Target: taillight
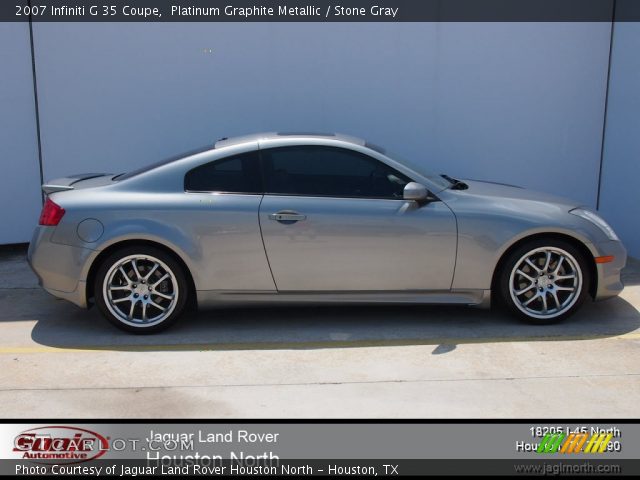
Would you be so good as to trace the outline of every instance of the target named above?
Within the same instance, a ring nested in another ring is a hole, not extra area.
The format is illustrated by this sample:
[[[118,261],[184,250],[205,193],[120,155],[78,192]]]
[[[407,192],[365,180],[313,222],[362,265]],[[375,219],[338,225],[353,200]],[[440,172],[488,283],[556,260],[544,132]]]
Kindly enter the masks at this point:
[[[39,225],[46,226],[56,226],[60,221],[65,213],[65,210],[61,207],[48,198],[47,198],[43,207],[40,217],[39,221]]]

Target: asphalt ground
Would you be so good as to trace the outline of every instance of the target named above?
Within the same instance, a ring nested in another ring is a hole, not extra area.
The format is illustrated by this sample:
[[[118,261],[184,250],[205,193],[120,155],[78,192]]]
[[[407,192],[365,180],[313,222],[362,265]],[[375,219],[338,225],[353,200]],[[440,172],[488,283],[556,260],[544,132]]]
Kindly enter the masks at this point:
[[[526,325],[500,311],[438,306],[390,306],[227,308],[190,313],[171,329],[158,335],[137,336],[118,331],[104,320],[96,309],[84,310],[43,292],[27,264],[25,247],[0,248],[0,402],[4,418],[483,418],[638,418],[640,401],[640,262],[631,258],[624,274],[625,290],[620,297],[597,303],[589,301],[578,314],[561,324],[546,326]]]

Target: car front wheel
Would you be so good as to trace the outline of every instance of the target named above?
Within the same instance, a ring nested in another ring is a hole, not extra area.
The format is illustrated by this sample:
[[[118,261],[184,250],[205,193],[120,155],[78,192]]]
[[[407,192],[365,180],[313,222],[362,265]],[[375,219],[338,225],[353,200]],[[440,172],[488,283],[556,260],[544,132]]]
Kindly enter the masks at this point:
[[[541,324],[558,322],[573,314],[583,303],[589,290],[590,281],[589,268],[583,254],[570,243],[560,240],[539,240],[529,242],[513,251],[505,261],[500,278],[500,293],[503,301],[512,312],[532,323]]]
[[[173,257],[158,249],[151,247],[128,247],[118,251],[106,258],[97,271],[94,288],[96,304],[101,312],[111,323],[124,330],[136,333],[151,333],[165,329],[178,319],[186,306],[187,284],[182,267]]]

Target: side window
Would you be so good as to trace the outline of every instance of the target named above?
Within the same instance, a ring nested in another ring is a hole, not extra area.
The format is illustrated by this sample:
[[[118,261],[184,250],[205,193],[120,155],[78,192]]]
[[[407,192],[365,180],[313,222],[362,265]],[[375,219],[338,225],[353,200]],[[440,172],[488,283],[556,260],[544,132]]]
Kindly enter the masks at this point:
[[[278,194],[343,197],[388,198],[403,198],[403,189],[410,179],[383,163],[366,155],[350,150],[334,147],[309,146],[263,149],[262,154],[265,176],[265,188],[267,193]]]
[[[241,193],[258,194],[262,193],[260,173],[259,156],[257,152],[249,152],[208,163],[195,168],[187,173],[185,177],[185,190],[189,191],[208,192]]]

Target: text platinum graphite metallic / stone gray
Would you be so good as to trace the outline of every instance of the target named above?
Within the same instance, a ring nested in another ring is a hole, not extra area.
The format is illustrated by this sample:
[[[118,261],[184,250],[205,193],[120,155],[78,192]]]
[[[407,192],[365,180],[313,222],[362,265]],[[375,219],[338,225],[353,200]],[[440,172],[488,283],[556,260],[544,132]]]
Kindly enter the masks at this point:
[[[48,197],[27,256],[44,289],[84,308],[94,303],[111,322],[127,331],[152,332],[168,327],[191,304],[203,306],[273,303],[372,303],[457,304],[488,307],[493,299],[529,322],[552,323],[573,314],[588,296],[597,301],[617,295],[623,288],[619,275],[626,262],[626,251],[611,227],[596,213],[574,201],[513,186],[478,180],[459,180],[426,172],[374,145],[346,135],[305,133],[266,133],[220,140],[212,146],[127,174],[79,174],[51,181],[42,186]]]

